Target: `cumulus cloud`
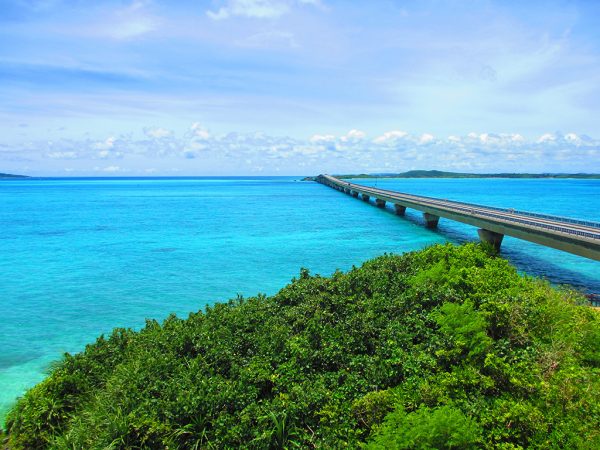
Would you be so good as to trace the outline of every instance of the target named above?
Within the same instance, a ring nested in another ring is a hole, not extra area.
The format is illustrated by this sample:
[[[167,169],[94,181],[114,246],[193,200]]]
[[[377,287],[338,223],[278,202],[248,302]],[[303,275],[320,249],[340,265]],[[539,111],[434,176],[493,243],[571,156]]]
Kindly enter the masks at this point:
[[[118,138],[111,136],[102,141],[98,141],[92,144],[91,143],[91,148],[98,151],[92,156],[100,159],[118,159],[123,157],[123,152],[118,149],[127,147],[127,140],[122,138]]]
[[[580,142],[581,140],[577,134],[573,133],[568,133],[564,136],[565,140],[573,142]]]
[[[190,130],[193,136],[197,138],[204,139],[208,139],[210,138],[210,134],[207,129],[203,127],[201,123],[197,122],[196,122],[191,125]]]
[[[421,144],[425,144],[433,142],[435,139],[435,137],[431,134],[428,133],[424,133],[420,136],[419,141]]]
[[[171,148],[173,148],[182,155],[185,159],[195,159],[203,152],[207,151],[211,148],[210,143],[211,139],[213,138],[208,130],[199,122],[195,122],[190,127],[188,132],[186,133],[181,141],[172,143]]]
[[[552,133],[546,133],[539,137],[537,141],[539,143],[543,143],[552,142],[556,140],[556,135]]]
[[[366,137],[366,133],[362,131],[355,129],[351,129],[346,135],[341,137],[340,139],[342,142],[357,141],[362,140]]]
[[[537,143],[555,146],[563,146],[566,144],[576,147],[583,147],[592,146],[596,145],[596,141],[590,137],[586,135],[579,135],[575,133],[571,132],[564,134],[557,132],[552,133],[547,133],[542,135],[537,139]]]
[[[115,144],[116,138],[111,136],[112,137],[109,137],[103,141],[96,142],[93,146],[95,149],[99,150],[103,150],[105,151],[113,148]]]
[[[325,135],[315,134],[308,140],[312,143],[333,142],[336,140],[336,136],[329,134]]]
[[[400,139],[402,139],[408,136],[408,132],[397,130],[393,130],[384,133],[384,134],[374,139],[374,143],[378,144],[382,144],[394,142]]]
[[[448,136],[447,141],[453,143],[467,146],[482,145],[487,147],[516,146],[526,142],[525,138],[521,134],[499,133],[478,133],[472,132],[464,136],[458,136],[454,135]]]
[[[315,172],[354,172],[401,171],[413,169],[432,169],[480,172],[530,171],[535,172],[600,172],[600,140],[573,133],[549,133],[539,138],[527,139],[520,134],[479,132],[438,138],[428,133],[416,134],[392,129],[370,140],[365,132],[355,129],[340,135],[325,133],[302,138],[269,135],[262,133],[237,133],[215,134],[199,123],[194,123],[181,134],[160,127],[144,128],[141,137],[132,135],[112,136],[99,140],[61,140],[30,143],[22,153],[30,159],[42,161],[71,160],[79,166],[102,159],[107,165],[89,164],[92,171],[110,173],[123,172],[123,167],[137,167],[139,173],[144,173],[145,167],[161,168],[158,172],[167,173],[164,167],[173,166],[189,173],[194,167],[199,171],[208,166],[214,167],[215,173],[231,173],[234,167],[238,173],[253,173],[262,167],[266,173]],[[0,161],[14,160],[15,152],[0,152]],[[0,143],[0,149],[7,146]]]

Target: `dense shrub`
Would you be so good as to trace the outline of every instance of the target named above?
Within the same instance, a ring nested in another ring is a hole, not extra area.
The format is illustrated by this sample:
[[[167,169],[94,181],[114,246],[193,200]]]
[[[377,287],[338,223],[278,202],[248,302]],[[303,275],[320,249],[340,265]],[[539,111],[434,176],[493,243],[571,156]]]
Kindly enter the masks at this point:
[[[162,325],[150,320],[140,332],[119,329],[73,356],[67,354],[44,381],[30,390],[10,412],[7,419],[8,445],[14,448],[312,448],[366,447],[371,448],[600,448],[600,314],[585,305],[585,298],[571,291],[552,288],[546,282],[520,276],[505,260],[489,255],[483,247],[443,245],[400,256],[384,255],[344,274],[339,272],[328,278],[309,275],[307,271],[273,297],[239,298],[190,315],[186,320],[170,316]]]

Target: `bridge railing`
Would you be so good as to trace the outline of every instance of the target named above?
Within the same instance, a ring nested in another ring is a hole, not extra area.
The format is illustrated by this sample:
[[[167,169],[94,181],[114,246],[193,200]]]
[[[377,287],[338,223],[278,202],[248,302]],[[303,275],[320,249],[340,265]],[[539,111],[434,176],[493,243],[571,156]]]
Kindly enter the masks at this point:
[[[595,222],[591,222],[543,214],[524,212],[506,208],[491,207],[465,202],[442,200],[452,206],[446,210],[454,209],[465,212],[471,215],[477,215],[490,217],[509,222],[515,222],[531,226],[594,239],[600,239],[600,233],[595,233],[584,231],[522,219],[517,217],[508,217],[479,209],[476,213],[471,208],[480,208],[513,214],[523,215],[532,217],[545,218],[564,222],[589,226],[600,229],[600,224]],[[331,181],[342,187],[351,187],[375,194],[380,193],[389,195],[391,197],[405,196],[410,201],[412,197],[414,202],[419,202],[440,208],[444,208],[444,206],[439,204],[441,200],[437,198],[424,196],[418,196],[380,189],[339,180],[332,177]]]
[[[414,201],[439,208],[451,210],[452,209],[462,211],[472,215],[484,216],[498,219],[509,222],[515,222],[539,228],[542,228],[574,235],[596,239],[600,239],[600,233],[595,233],[557,226],[528,220],[515,217],[508,217],[479,209],[475,211],[471,208],[465,206],[474,206],[480,208],[488,208],[484,206],[465,203],[463,207],[455,204],[463,202],[456,202],[448,201],[450,208],[444,208],[444,205],[440,205],[435,198],[427,197],[427,200],[421,199],[415,199]],[[367,190],[376,194],[378,190],[373,190],[369,189]]]
[[[577,224],[600,229],[600,222],[588,221],[580,219],[576,219],[562,216],[518,210],[516,209],[482,205],[467,202],[452,200],[443,200],[450,203],[459,204],[482,208],[491,209],[508,213],[523,215],[540,218],[553,220],[568,223]],[[435,200],[442,200],[438,198],[425,196],[416,196],[409,194],[381,189],[381,191],[384,191],[397,194],[408,195]],[[373,187],[350,183],[352,185],[361,188],[366,187],[370,189]]]
[[[472,212],[470,208],[456,207],[454,208],[468,212],[470,214],[490,217],[506,221],[520,223],[539,228],[549,229],[555,231],[596,239],[600,239],[600,233],[595,233],[562,227],[528,220],[515,217],[508,217],[501,215],[479,210],[476,212]]]

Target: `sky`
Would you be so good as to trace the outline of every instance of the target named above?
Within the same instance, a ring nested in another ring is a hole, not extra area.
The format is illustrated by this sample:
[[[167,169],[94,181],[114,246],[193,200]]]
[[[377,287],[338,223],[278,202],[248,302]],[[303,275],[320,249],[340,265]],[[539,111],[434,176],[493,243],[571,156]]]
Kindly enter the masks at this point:
[[[368,1],[312,0],[0,0],[0,172],[50,176],[311,175],[320,173],[399,172],[416,168],[475,172],[600,172],[600,1],[372,0]]]

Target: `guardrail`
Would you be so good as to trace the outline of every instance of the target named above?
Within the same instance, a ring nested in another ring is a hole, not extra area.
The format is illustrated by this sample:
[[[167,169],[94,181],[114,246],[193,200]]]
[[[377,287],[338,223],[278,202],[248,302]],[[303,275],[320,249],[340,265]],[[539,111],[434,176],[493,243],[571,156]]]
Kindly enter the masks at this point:
[[[366,193],[385,195],[391,198],[395,198],[399,201],[411,201],[449,211],[457,210],[473,216],[481,216],[499,219],[505,222],[513,222],[539,228],[546,229],[563,233],[600,240],[600,233],[596,233],[533,221],[517,217],[509,217],[493,213],[493,211],[500,211],[513,215],[519,215],[529,217],[536,217],[561,222],[587,226],[600,229],[600,223],[543,214],[520,211],[504,208],[490,207],[471,203],[456,201],[444,200],[432,197],[422,196],[418,196],[369,187],[339,180],[333,177],[327,176],[322,176],[336,185],[362,191]],[[478,208],[477,212],[473,211],[473,208]],[[440,204],[442,200],[446,205]]]

